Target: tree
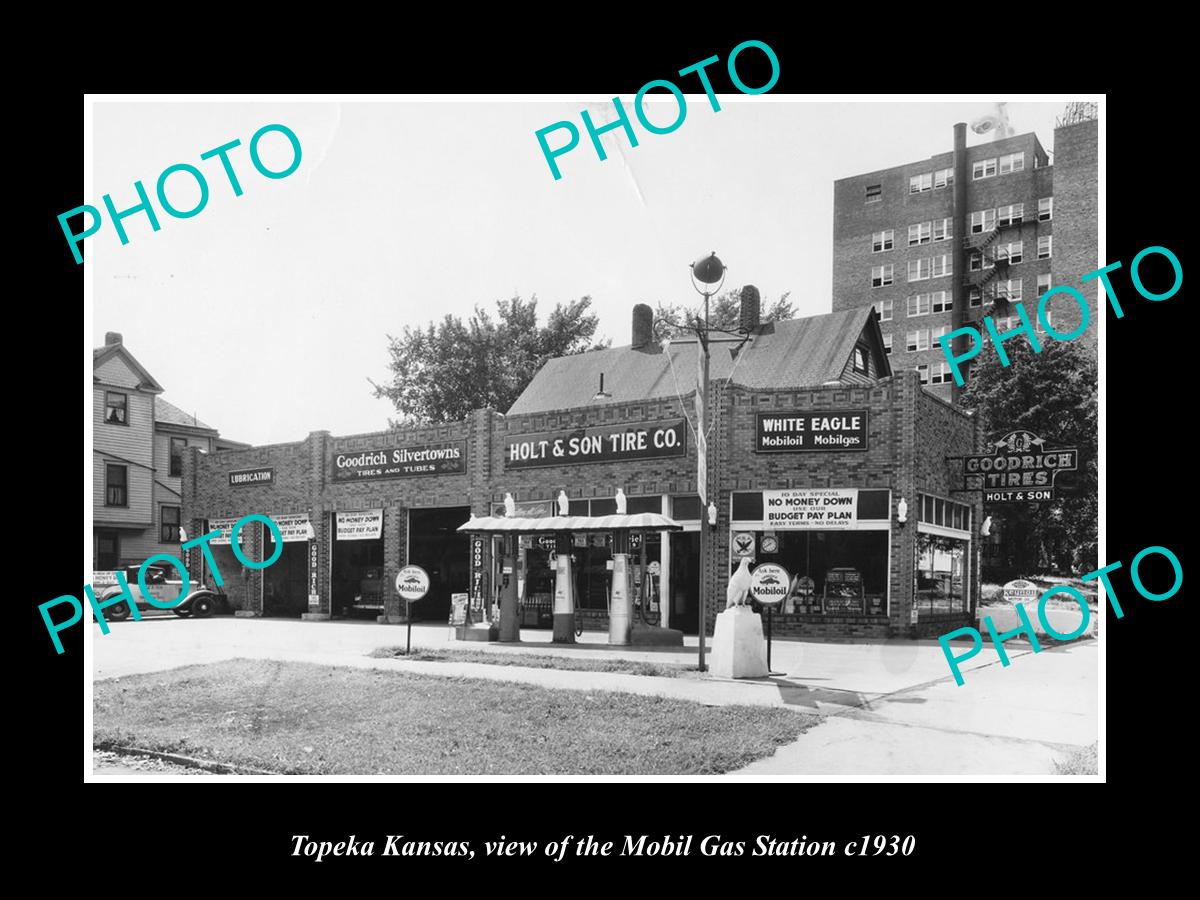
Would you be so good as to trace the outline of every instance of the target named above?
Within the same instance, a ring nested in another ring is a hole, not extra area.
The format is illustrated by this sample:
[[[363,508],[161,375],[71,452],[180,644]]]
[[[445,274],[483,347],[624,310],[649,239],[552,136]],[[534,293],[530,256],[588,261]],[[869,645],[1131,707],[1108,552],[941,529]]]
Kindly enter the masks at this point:
[[[1089,571],[1096,568],[1097,550],[1098,486],[1097,456],[1098,448],[1097,369],[1094,353],[1076,342],[1045,341],[1041,353],[1034,353],[1027,343],[1012,342],[1008,367],[1001,366],[998,355],[991,351],[971,368],[969,381],[961,396],[961,406],[977,411],[985,435],[992,441],[1013,430],[1029,430],[1044,439],[1048,447],[1078,447],[1078,470],[1056,475],[1053,500],[1024,505],[1017,503],[985,505],[985,513],[1002,520],[1001,536],[1016,568],[1027,574],[1048,569],[1059,571]]]
[[[654,327],[654,336],[656,340],[691,332],[691,326],[698,316],[703,317],[703,307],[687,308],[680,304],[667,304],[659,303],[655,312]],[[713,328],[728,331],[737,331],[740,323],[740,301],[741,287],[722,292],[710,301],[710,323]],[[788,299],[791,291],[784,293],[773,303],[761,310],[760,321],[764,323],[794,318],[795,307]]]
[[[519,297],[498,301],[496,319],[478,305],[469,320],[450,315],[424,328],[405,327],[400,337],[388,335],[391,377],[389,384],[371,382],[376,397],[390,399],[401,418],[389,421],[389,427],[415,423],[437,423],[463,420],[474,409],[486,407],[506,411],[549,359],[606,347],[609,342],[592,343],[599,320],[590,310],[590,296],[565,304],[557,303],[544,325],[538,325],[536,296],[526,302]]]

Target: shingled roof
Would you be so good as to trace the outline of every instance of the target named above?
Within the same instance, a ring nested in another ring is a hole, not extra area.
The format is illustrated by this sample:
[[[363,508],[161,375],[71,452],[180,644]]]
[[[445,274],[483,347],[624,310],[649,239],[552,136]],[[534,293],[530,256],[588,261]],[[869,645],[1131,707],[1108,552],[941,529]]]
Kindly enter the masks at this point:
[[[724,343],[711,345],[710,376],[713,380],[731,379],[733,383],[754,389],[810,387],[841,380],[854,347],[866,330],[877,357],[882,378],[891,375],[873,307],[868,306],[817,316],[769,323],[759,327],[734,358],[731,353],[736,344]],[[507,413],[511,415],[594,405],[601,372],[612,403],[678,396],[693,391],[696,381],[698,345],[673,342],[666,351],[656,342],[640,349],[624,346],[556,358],[544,365]]]
[[[156,423],[188,427],[216,432],[216,430],[193,416],[159,397],[155,397],[155,417]]]

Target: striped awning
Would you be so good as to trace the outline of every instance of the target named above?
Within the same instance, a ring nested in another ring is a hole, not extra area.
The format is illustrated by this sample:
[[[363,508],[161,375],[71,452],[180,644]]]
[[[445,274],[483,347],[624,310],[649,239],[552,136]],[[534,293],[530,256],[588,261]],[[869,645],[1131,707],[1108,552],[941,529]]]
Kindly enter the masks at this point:
[[[657,513],[643,513],[631,515],[524,517],[473,517],[456,530],[460,532],[485,533],[519,533],[524,534],[562,532],[591,532],[620,530],[647,531],[683,531],[683,526],[671,519]]]

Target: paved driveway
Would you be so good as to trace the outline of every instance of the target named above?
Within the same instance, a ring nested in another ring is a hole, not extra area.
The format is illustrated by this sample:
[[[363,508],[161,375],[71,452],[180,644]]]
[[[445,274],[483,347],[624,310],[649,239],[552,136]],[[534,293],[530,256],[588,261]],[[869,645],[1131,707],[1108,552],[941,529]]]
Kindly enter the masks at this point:
[[[839,643],[775,640],[771,662],[778,676],[758,681],[654,677],[493,665],[367,658],[371,649],[404,644],[406,628],[365,623],[218,618],[192,621],[171,617],[114,623],[106,637],[93,625],[95,679],[110,678],[238,657],[279,659],[417,672],[514,680],[565,689],[637,691],[715,704],[741,703],[780,706],[825,716],[827,722],[739,774],[775,777],[920,775],[943,778],[967,775],[1052,774],[1052,760],[1097,739],[1098,646],[1091,640],[1076,641],[1034,655],[1025,644],[1008,644],[1012,664],[1004,669],[989,645],[964,667],[965,686],[955,685],[937,641],[907,640]],[[549,631],[523,630],[523,645],[454,643],[445,625],[418,625],[413,628],[413,646],[433,647],[451,644],[490,653],[533,653],[605,658],[614,656],[693,668],[697,661],[695,637],[681,650],[608,648],[606,634],[585,633],[579,646],[552,645]]]

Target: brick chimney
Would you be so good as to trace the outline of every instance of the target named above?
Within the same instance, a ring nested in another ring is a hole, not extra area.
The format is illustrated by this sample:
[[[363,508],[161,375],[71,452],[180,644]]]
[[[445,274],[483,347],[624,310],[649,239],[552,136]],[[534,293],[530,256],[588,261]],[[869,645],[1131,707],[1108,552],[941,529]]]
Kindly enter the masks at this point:
[[[105,345],[107,346],[115,344],[121,344],[123,340],[121,334],[116,332],[107,332],[105,336]]]
[[[760,325],[760,295],[758,289],[752,285],[746,285],[741,289],[740,298],[740,330],[745,333],[750,333],[756,330]]]
[[[652,308],[648,305],[643,303],[633,306],[632,319],[631,349],[639,349],[653,344],[653,330],[654,314]]]

